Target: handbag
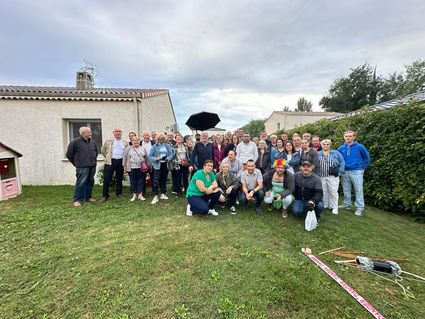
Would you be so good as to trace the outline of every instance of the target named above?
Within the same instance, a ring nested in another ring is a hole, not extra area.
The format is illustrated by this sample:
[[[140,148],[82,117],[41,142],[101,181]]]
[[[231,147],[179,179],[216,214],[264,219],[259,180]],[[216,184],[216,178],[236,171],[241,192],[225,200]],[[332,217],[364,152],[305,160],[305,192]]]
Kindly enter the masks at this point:
[[[173,161],[167,161],[167,169],[170,171],[174,170],[174,168]]]
[[[142,161],[141,160],[140,167],[140,171],[143,173],[147,173],[149,170],[149,168],[146,162],[135,149],[136,148],[132,147],[133,149]]]
[[[330,175],[337,177],[339,176],[339,171],[338,167],[334,166],[330,166],[329,171]]]
[[[140,168],[141,172],[146,173],[149,171],[149,168],[146,162],[147,161],[143,161],[141,162],[141,166]]]
[[[189,167],[189,161],[186,159],[182,159],[180,163],[180,166],[185,167]]]
[[[305,229],[306,231],[310,231],[314,230],[317,226],[317,222],[316,215],[314,211],[315,210],[310,210],[312,211],[308,211],[305,221]]]

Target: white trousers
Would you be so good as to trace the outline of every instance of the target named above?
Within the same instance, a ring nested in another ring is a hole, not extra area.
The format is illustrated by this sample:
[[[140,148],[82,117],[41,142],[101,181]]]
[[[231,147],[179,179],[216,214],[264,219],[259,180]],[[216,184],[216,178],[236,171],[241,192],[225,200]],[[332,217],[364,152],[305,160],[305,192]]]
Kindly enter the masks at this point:
[[[338,197],[339,199],[338,190],[340,180],[339,177],[331,176],[327,177],[320,177],[321,179],[323,191],[323,200],[324,206],[325,208],[336,209],[338,208]]]

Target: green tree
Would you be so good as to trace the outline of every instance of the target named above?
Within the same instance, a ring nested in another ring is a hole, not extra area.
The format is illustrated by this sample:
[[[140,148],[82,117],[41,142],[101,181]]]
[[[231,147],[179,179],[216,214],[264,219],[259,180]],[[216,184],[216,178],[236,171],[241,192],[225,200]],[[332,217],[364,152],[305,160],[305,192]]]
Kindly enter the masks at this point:
[[[284,106],[283,111],[286,112],[292,112],[292,111],[289,106]]]
[[[297,102],[297,108],[296,106],[295,112],[311,112],[312,110],[312,103],[311,101],[307,101],[304,97],[301,97]]]
[[[246,132],[246,131],[250,133],[251,137],[255,137],[255,136],[259,137],[262,130],[263,131],[265,128],[265,119],[262,119],[258,120],[252,120],[247,124],[242,127],[243,131]]]
[[[369,64],[366,63],[353,69],[351,73],[346,77],[340,78],[334,81],[329,90],[328,94],[321,99],[319,103],[323,109],[327,111],[342,112],[348,112],[356,110],[366,105],[372,105],[376,103],[381,82],[380,78],[376,76],[376,68],[372,68]]]
[[[404,87],[404,96],[425,89],[425,60],[417,60],[410,65],[406,66],[406,73]]]

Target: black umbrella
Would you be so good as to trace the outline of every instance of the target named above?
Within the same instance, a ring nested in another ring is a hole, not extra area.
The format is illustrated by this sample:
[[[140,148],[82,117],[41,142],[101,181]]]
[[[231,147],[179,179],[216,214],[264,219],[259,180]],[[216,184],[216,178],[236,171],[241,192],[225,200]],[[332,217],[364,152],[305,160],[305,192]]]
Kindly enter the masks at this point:
[[[216,113],[204,112],[199,112],[201,113],[196,113],[191,115],[185,124],[191,129],[194,130],[198,130],[203,131],[208,129],[213,128],[220,122],[220,118],[219,117]]]

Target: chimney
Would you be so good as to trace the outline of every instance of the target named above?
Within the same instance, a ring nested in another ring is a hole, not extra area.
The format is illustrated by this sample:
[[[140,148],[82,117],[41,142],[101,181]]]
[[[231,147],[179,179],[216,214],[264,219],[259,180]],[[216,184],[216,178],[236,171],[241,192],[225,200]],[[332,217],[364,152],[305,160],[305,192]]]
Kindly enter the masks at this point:
[[[86,71],[78,71],[76,75],[76,89],[79,90],[89,90],[93,88],[94,86],[94,82],[92,76],[92,74]]]

